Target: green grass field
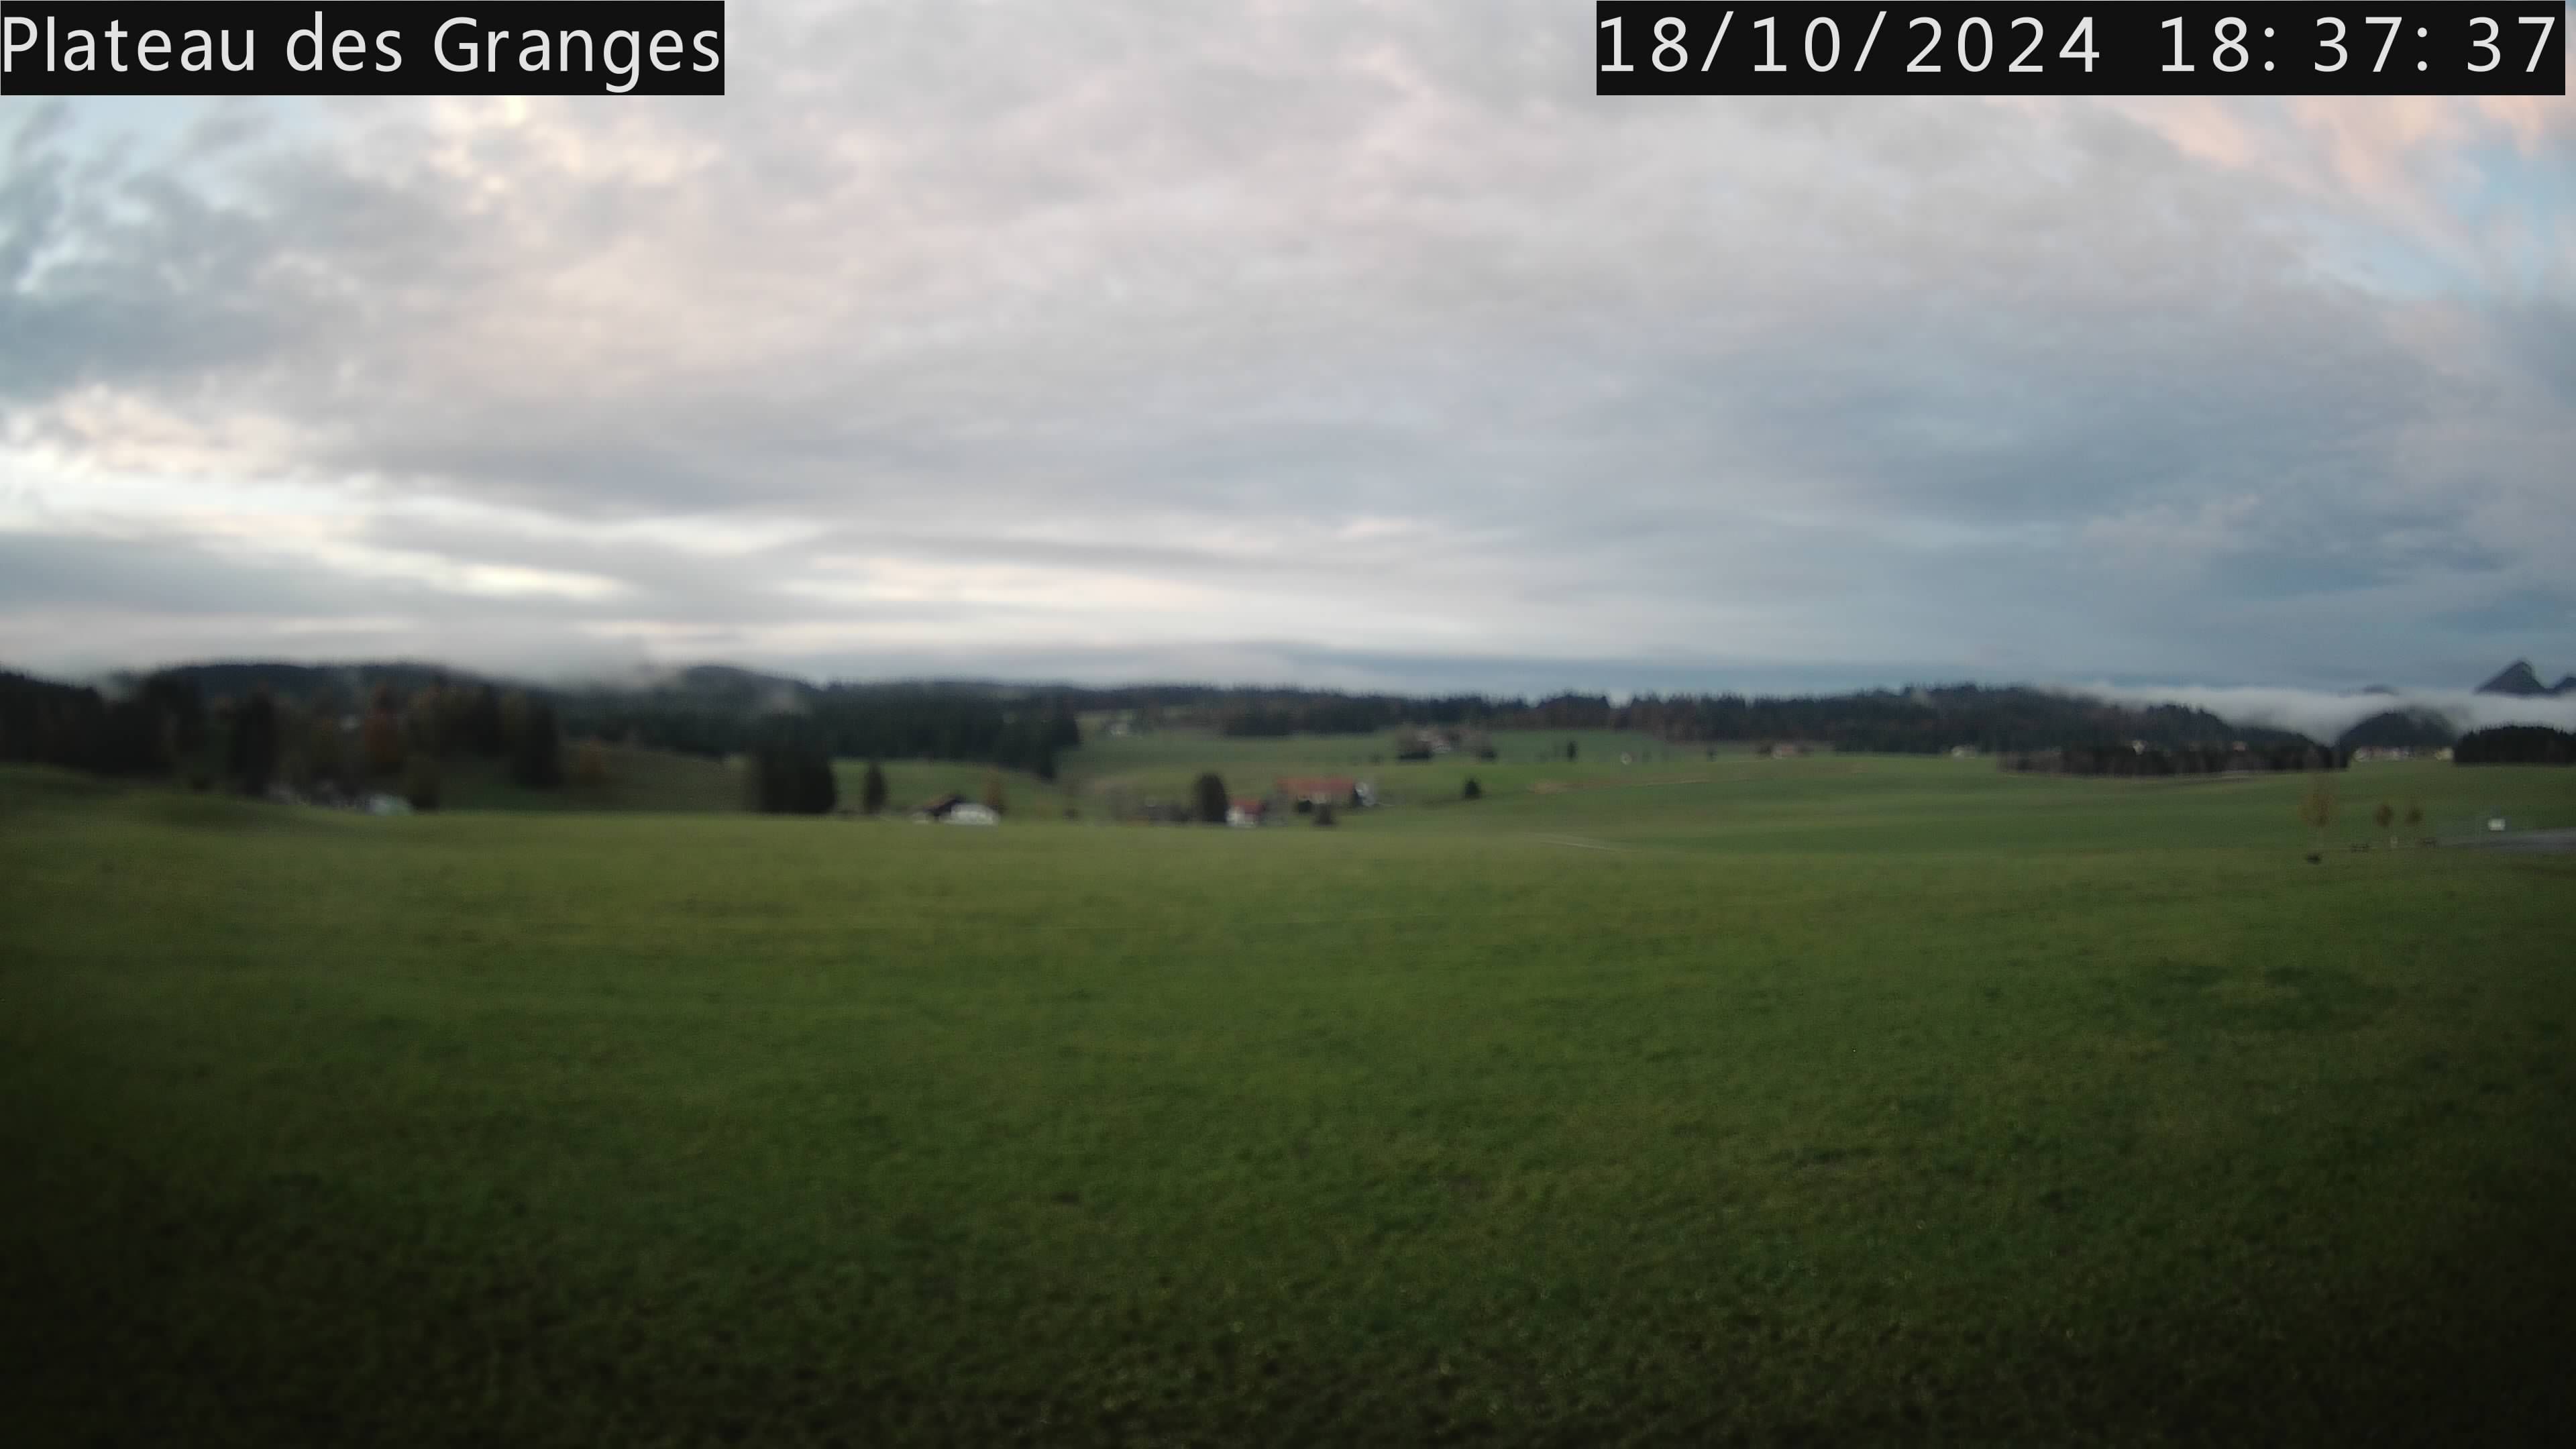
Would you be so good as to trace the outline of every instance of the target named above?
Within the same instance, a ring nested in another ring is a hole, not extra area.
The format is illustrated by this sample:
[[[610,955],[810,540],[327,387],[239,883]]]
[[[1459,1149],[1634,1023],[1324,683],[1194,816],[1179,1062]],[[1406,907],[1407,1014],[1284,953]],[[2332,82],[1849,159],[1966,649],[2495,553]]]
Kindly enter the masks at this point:
[[[2372,765],[2344,774],[2332,854],[2308,865],[2294,778],[2182,783],[2026,779],[1951,760],[1594,759],[1364,767],[1410,803],[1319,830],[1146,829],[1053,819],[980,832],[871,820],[463,811],[385,821],[0,771],[0,1443],[125,1445],[2423,1443],[2534,1443],[2574,1411],[2576,1135],[2576,857],[2370,849],[2369,807],[2418,800],[2444,835],[2498,811],[2520,826],[2576,825],[2576,771]],[[1155,740],[1086,746],[1067,786],[1332,765],[1333,743]]]
[[[1631,733],[1594,730],[1499,732],[1493,737],[1499,759],[1487,763],[1454,754],[1419,763],[1395,762],[1395,734],[1229,738],[1208,731],[1176,729],[1121,738],[1094,733],[1062,763],[1066,783],[1081,797],[1096,802],[1118,787],[1145,797],[1184,801],[1200,772],[1216,771],[1234,794],[1260,796],[1281,777],[1345,776],[1373,782],[1397,799],[1454,798],[1470,773],[1486,784],[1494,780],[1633,778],[1652,761],[1675,767],[1687,762],[1708,763],[1711,747],[1678,747]],[[1562,761],[1561,752],[1569,741],[1576,746],[1576,760]],[[1641,765],[1620,766],[1622,751],[1640,759]],[[1745,758],[1740,746],[1717,757]]]

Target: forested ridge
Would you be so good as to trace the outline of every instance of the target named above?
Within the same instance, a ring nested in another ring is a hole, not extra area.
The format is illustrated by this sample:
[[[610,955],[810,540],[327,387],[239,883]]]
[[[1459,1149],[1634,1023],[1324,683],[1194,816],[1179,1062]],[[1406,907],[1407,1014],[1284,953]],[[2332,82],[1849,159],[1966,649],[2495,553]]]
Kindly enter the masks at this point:
[[[290,716],[277,748],[291,755],[319,718],[366,722],[358,748],[400,755],[396,742],[427,754],[527,752],[532,783],[559,777],[542,742],[528,743],[531,722],[564,741],[593,740],[716,757],[783,751],[846,758],[978,761],[1054,778],[1062,753],[1081,744],[1083,716],[1114,718],[1133,728],[1202,728],[1237,737],[1365,733],[1416,727],[1628,730],[1679,743],[1798,741],[1845,751],[1898,753],[2158,750],[2176,754],[2247,747],[2261,752],[2322,743],[2285,730],[2235,724],[2207,711],[2175,705],[2133,706],[2039,687],[1962,684],[1810,695],[1645,694],[1614,702],[1609,695],[1566,693],[1536,698],[1471,694],[1430,695],[1166,683],[1107,687],[926,680],[825,684],[728,666],[704,665],[614,684],[520,685],[412,661],[328,665],[240,662],[193,664],[86,686],[0,672],[0,757],[127,775],[178,770],[261,775],[232,754],[233,725],[250,699],[267,698]],[[2431,738],[2440,722],[2392,712],[2334,743],[2343,748],[2381,737]],[[2551,755],[2553,742],[2515,735],[2462,756]]]

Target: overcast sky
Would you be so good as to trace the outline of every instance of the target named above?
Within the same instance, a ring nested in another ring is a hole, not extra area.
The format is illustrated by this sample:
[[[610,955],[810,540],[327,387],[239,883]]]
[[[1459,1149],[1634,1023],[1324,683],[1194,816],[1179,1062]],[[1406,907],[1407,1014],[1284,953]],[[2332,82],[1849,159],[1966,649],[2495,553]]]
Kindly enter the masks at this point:
[[[2576,662],[2576,100],[1928,101],[1595,98],[1591,10],[1567,3],[763,3],[732,6],[726,98],[0,103],[0,662],[57,673],[200,657],[422,657],[523,672],[721,659],[823,676],[1155,677],[1455,689],[1783,688],[1952,680],[2466,688],[2521,655],[2554,680]]]

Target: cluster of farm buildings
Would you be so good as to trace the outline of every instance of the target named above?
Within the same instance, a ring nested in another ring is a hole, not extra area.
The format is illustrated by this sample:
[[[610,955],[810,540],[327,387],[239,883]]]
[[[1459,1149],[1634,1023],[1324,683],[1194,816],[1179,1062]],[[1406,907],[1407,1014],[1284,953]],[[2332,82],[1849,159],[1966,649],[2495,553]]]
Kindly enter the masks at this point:
[[[1323,810],[1371,807],[1378,802],[1374,785],[1345,776],[1279,778],[1267,796],[1237,796],[1229,800],[1226,822],[1229,826],[1249,828]]]

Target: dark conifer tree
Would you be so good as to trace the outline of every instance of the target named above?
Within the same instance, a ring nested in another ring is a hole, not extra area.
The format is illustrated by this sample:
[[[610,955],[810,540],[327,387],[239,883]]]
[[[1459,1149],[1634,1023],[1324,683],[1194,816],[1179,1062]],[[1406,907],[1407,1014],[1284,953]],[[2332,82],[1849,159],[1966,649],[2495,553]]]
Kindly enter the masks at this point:
[[[553,706],[545,701],[533,699],[528,704],[524,722],[511,763],[511,778],[524,787],[550,789],[561,785],[563,778],[560,735]]]
[[[235,709],[228,752],[228,770],[237,788],[252,796],[265,793],[275,773],[278,751],[278,718],[275,704],[265,689],[260,689]]]

